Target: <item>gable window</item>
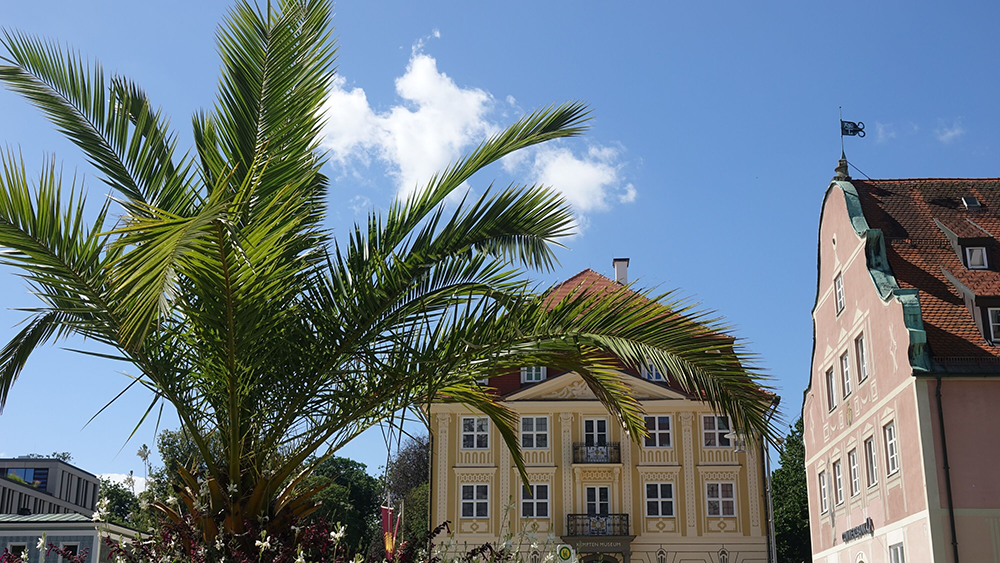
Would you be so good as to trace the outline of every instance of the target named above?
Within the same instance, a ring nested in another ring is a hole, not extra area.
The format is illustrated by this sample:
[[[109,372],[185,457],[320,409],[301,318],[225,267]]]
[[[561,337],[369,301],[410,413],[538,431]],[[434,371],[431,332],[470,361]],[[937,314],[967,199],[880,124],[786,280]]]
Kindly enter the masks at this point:
[[[529,484],[522,487],[522,518],[548,518],[549,514],[549,493],[547,484]]]
[[[904,551],[902,542],[889,546],[890,563],[905,563]]]
[[[658,416],[644,416],[645,426],[648,434],[644,439],[644,447],[651,448],[671,448],[671,423],[670,416],[664,415]]]
[[[857,449],[852,449],[849,453],[848,457],[849,459],[850,483],[851,488],[850,491],[852,497],[860,492],[859,468],[858,465]]]
[[[711,448],[731,447],[731,439],[725,435],[730,433],[731,429],[728,416],[706,415],[703,418],[703,425],[704,447]]]
[[[820,499],[821,513],[826,513],[828,510],[828,497],[826,473],[825,471],[819,473],[819,481]]]
[[[521,368],[521,379],[522,383],[533,383],[545,380],[547,375],[547,368],[544,366],[529,366]]]
[[[489,487],[487,484],[463,484],[461,487],[461,512],[462,518],[488,518],[488,509]]]
[[[646,517],[674,517],[673,483],[646,483]]]
[[[836,312],[838,316],[844,309],[846,304],[842,274],[838,274],[835,279],[834,283],[835,289],[835,296]]]
[[[965,247],[966,254],[967,266],[970,269],[987,269],[988,267],[986,251],[986,247]]]
[[[663,373],[660,371],[654,363],[650,361],[646,361],[641,370],[641,374],[645,379],[657,381],[663,381],[664,379]]]
[[[855,343],[856,356],[858,368],[858,379],[859,383],[865,381],[868,376],[868,370],[866,360],[866,352],[864,334],[862,333],[856,338]]]
[[[991,331],[990,338],[993,344],[1000,344],[1000,308],[989,308],[988,313]]]
[[[522,448],[535,449],[548,449],[548,418],[544,416],[539,417],[521,417],[521,442]]]
[[[731,482],[711,482],[706,484],[707,510],[708,516],[721,517],[735,517],[735,484]]]
[[[462,449],[489,449],[489,423],[487,418],[483,417],[462,417]]]
[[[867,484],[869,488],[875,486],[878,480],[877,471],[877,455],[875,449],[874,436],[864,441],[864,446],[866,461],[866,470]]]
[[[835,500],[837,505],[842,504],[844,500],[843,489],[843,484],[842,465],[840,459],[833,464],[833,473]]]
[[[831,366],[826,373],[827,394],[828,404],[828,410],[833,411],[837,405],[837,400],[835,390],[835,381],[834,370]]]
[[[891,422],[884,427],[885,444],[887,460],[887,475],[891,475],[897,472],[899,468],[898,454],[898,450],[895,431],[894,422]]]
[[[850,362],[849,353],[845,352],[840,359],[843,387],[843,395],[845,399],[852,393],[852,383],[850,375]]]

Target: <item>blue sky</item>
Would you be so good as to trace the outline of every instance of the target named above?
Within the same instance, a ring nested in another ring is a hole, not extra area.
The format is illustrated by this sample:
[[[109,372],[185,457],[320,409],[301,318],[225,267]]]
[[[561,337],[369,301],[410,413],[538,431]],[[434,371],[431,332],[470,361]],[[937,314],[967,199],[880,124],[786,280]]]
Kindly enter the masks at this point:
[[[798,417],[812,346],[810,313],[815,293],[816,230],[821,199],[840,153],[838,105],[847,119],[865,121],[867,138],[847,138],[847,157],[872,178],[997,176],[1000,111],[996,102],[997,6],[986,3],[722,3],[672,2],[586,5],[578,2],[429,3],[343,1],[336,6],[340,77],[330,103],[331,228],[341,234],[370,207],[381,206],[525,111],[566,100],[585,100],[593,110],[592,130],[586,137],[543,147],[495,166],[469,183],[479,193],[491,182],[545,183],[561,190],[576,209],[582,231],[560,254],[561,269],[535,277],[549,284],[589,267],[611,276],[611,257],[631,257],[630,276],[644,286],[674,288],[726,316],[773,376],[788,421]],[[0,25],[59,39],[136,80],[167,113],[186,142],[192,112],[212,104],[219,71],[213,36],[226,2],[152,1],[9,3],[0,14]],[[71,450],[78,465],[96,473],[142,472],[134,450],[155,440],[149,423],[118,453],[149,400],[143,392],[131,392],[82,430],[88,419],[128,382],[118,365],[50,347],[32,358],[0,419],[0,455]],[[34,168],[51,152],[86,181],[95,202],[106,192],[73,145],[62,139],[34,108],[7,91],[0,91],[0,144],[18,147]],[[9,340],[24,314],[10,309],[35,303],[12,272],[0,272],[0,339]],[[377,469],[386,460],[379,433],[366,435],[340,452]],[[169,411],[162,424],[175,424]]]

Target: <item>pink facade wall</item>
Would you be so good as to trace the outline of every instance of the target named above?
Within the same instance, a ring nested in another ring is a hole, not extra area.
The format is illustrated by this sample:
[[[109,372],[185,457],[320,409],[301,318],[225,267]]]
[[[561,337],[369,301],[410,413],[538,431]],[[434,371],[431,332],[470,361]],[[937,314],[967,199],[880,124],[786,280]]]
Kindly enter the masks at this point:
[[[815,341],[810,387],[804,400],[804,431],[813,553],[829,558],[816,561],[888,561],[888,545],[903,542],[907,562],[932,561],[930,536],[927,524],[927,502],[915,382],[908,360],[909,335],[903,322],[903,306],[894,299],[882,301],[865,262],[864,241],[853,230],[842,190],[833,186],[824,205],[819,238],[819,275],[818,300],[814,311]],[[888,476],[884,427],[891,422],[896,429],[899,470]],[[874,437],[877,463],[877,484],[867,486],[864,441]],[[871,517],[875,528],[875,537],[869,536],[843,544],[841,533],[863,523]],[[863,382],[858,381],[859,370],[855,339],[864,334],[868,378]],[[833,464],[840,459],[843,472],[844,503],[837,505],[834,491]],[[851,496],[849,453],[853,449],[857,450],[860,492]],[[852,393],[844,398],[840,356],[849,353]],[[838,273],[843,277],[846,308],[837,315],[833,282]],[[834,368],[837,405],[833,412],[828,409],[826,371]],[[819,475],[824,470],[828,478],[829,511],[821,514]]]

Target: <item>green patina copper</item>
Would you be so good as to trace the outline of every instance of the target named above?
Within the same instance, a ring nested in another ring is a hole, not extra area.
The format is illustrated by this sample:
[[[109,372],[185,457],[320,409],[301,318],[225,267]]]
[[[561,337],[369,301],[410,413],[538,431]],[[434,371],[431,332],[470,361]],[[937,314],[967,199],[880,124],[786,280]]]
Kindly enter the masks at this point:
[[[841,189],[844,195],[852,226],[859,237],[866,241],[866,264],[871,278],[883,301],[888,301],[893,298],[900,302],[903,308],[904,323],[909,335],[908,357],[912,370],[923,372],[930,371],[931,362],[926,343],[926,334],[923,325],[918,289],[901,288],[893,274],[887,258],[884,236],[881,230],[870,228],[864,215],[857,191],[851,182],[835,180],[831,186],[835,185]]]

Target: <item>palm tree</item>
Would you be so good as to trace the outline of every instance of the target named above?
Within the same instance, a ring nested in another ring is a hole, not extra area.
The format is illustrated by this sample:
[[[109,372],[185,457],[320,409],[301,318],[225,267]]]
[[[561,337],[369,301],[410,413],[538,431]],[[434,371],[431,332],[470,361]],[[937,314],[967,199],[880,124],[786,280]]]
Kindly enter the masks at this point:
[[[141,384],[153,393],[143,418],[171,404],[204,458],[207,476],[181,472],[181,499],[198,514],[207,538],[215,537],[217,521],[229,532],[241,532],[246,519],[267,516],[275,529],[313,509],[309,493],[296,493],[303,463],[316,453],[328,455],[366,429],[400,411],[433,400],[458,401],[490,415],[523,471],[512,415],[478,381],[496,370],[539,362],[576,369],[633,437],[643,433],[639,410],[611,355],[634,367],[650,360],[674,374],[685,388],[704,397],[750,435],[770,437],[758,376],[737,343],[716,324],[668,295],[578,292],[557,303],[531,290],[524,269],[552,270],[557,242],[571,232],[572,212],[558,194],[544,187],[510,185],[444,210],[442,201],[480,169],[519,149],[583,133],[589,113],[574,102],[534,112],[492,137],[384,213],[373,212],[341,242],[323,228],[328,186],[318,142],[335,54],[326,0],[282,0],[262,10],[242,0],[228,15],[217,34],[223,74],[214,107],[193,116],[194,148],[182,155],[167,121],[137,84],[48,42],[7,29],[0,40],[8,53],[0,67],[0,81],[33,103],[82,150],[114,192],[122,213],[115,219],[106,200],[89,223],[82,189],[64,185],[53,159],[32,183],[18,154],[0,152],[0,261],[17,267],[41,302],[18,335],[0,351],[0,407],[33,350],[72,333],[110,347],[115,353],[89,352],[132,365],[130,387]],[[160,507],[177,518],[175,507]]]

